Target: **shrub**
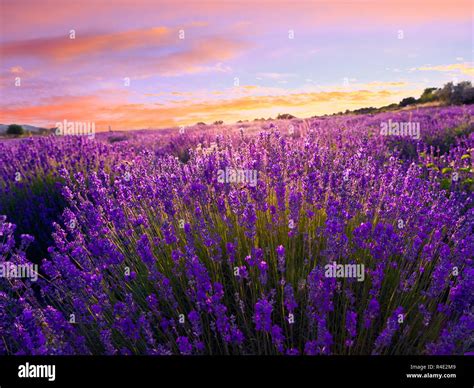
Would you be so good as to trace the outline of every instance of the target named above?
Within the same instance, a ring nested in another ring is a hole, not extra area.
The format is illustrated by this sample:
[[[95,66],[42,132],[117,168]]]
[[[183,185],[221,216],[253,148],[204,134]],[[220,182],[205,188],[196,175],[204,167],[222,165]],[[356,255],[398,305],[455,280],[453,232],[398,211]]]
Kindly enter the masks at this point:
[[[409,97],[401,100],[399,104],[400,107],[404,107],[406,106],[415,104],[418,101],[413,97]]]
[[[129,139],[128,136],[124,135],[120,135],[122,136],[112,136],[108,138],[109,143],[113,143],[118,142],[125,141]]]
[[[290,114],[279,114],[277,117],[278,120],[289,119],[293,119],[296,117]]]

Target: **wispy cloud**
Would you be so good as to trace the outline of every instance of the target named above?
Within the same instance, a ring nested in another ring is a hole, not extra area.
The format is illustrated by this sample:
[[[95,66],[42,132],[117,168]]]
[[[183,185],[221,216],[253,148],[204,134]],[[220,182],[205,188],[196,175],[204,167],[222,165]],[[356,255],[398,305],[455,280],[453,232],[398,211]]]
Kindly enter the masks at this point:
[[[428,66],[423,66],[416,68],[411,70],[425,71],[446,72],[456,72],[473,77],[474,75],[474,67],[472,63],[466,63],[460,63],[444,65]]]
[[[262,73],[257,73],[256,76],[261,79],[281,80],[285,80],[284,79],[297,77],[297,74],[293,73],[287,73],[269,72],[260,72]]]

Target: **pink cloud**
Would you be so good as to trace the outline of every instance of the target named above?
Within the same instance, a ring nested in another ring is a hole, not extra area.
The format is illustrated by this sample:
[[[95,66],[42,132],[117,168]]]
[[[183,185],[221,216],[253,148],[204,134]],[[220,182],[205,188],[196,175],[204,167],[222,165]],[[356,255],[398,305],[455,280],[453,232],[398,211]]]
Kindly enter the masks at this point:
[[[69,32],[62,37],[29,39],[28,40],[8,42],[0,46],[0,52],[7,57],[32,56],[46,59],[67,60],[72,60],[80,56],[87,55],[101,54],[120,51],[148,46],[163,46],[170,43],[173,40],[170,29],[163,27],[157,27],[155,28],[127,31],[118,33],[100,34],[81,36],[79,32],[74,32],[75,38],[71,40]]]

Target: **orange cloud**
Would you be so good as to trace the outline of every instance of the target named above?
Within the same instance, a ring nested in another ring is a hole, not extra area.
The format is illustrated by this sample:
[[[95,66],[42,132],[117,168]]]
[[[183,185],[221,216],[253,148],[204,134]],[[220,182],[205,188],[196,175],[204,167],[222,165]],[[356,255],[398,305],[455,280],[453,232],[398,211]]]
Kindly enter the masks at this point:
[[[426,71],[450,72],[457,72],[473,77],[474,75],[474,68],[472,64],[466,63],[457,63],[455,64],[444,65],[432,66],[425,66],[417,68],[415,70]]]
[[[251,119],[261,117],[274,117],[279,113],[290,113],[300,117],[305,117],[367,106],[379,106],[398,101],[402,98],[407,96],[407,92],[384,90],[371,91],[366,89],[355,91],[346,91],[295,93],[289,93],[276,96],[244,96],[218,101],[184,101],[176,105],[149,104],[106,101],[94,96],[66,97],[42,105],[26,107],[7,107],[2,111],[0,122],[5,123],[17,122],[48,126],[54,126],[56,122],[66,119],[72,121],[84,121],[95,122],[98,130],[106,130],[110,124],[113,129],[138,129],[151,127],[155,128],[194,124],[198,121],[212,122],[221,119],[229,123],[242,119]]]
[[[23,72],[24,71],[22,67],[20,66],[15,66],[10,68],[10,73],[15,74],[19,74]]]

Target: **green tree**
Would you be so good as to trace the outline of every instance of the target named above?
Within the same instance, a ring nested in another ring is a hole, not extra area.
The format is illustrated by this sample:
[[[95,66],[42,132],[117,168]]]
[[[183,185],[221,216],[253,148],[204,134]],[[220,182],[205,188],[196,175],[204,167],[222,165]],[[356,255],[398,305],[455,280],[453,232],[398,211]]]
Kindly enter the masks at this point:
[[[430,102],[438,100],[438,96],[436,94],[437,88],[431,87],[433,88],[426,88],[423,92],[419,99],[420,102],[423,103]]]
[[[442,87],[444,88],[439,89],[436,93],[440,100],[445,103],[450,104],[451,102],[453,91],[454,86],[453,82],[449,82]]]
[[[473,89],[471,82],[467,81],[463,81],[454,86],[451,97],[451,103],[456,105],[460,104],[471,103],[473,102],[474,87]]]
[[[10,135],[20,135],[24,134],[24,128],[20,125],[16,124],[12,124],[8,126],[6,133]]]

